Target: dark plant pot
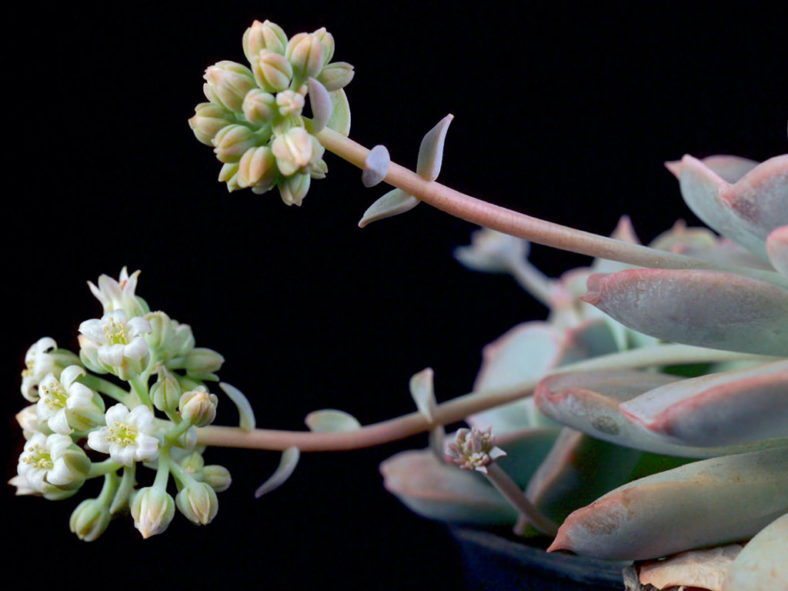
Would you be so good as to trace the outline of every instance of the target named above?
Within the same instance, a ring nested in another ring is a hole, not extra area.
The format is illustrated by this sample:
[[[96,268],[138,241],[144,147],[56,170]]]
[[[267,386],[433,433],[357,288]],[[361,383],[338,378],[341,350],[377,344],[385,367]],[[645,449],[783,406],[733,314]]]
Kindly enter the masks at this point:
[[[558,553],[547,553],[543,549],[527,545],[484,530],[451,526],[450,530],[459,547],[464,561],[469,589],[504,591],[509,589],[543,591],[622,591],[624,587],[622,576],[623,565],[600,560]]]

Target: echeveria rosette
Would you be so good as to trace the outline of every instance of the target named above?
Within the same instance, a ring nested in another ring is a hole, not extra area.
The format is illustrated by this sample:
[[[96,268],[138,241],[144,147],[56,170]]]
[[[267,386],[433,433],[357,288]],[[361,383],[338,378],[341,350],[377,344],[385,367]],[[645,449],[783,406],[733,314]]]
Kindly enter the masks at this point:
[[[218,180],[225,182],[229,191],[246,188],[260,194],[277,187],[284,202],[289,205],[301,205],[313,179],[324,178],[328,168],[322,158],[324,150],[315,136],[324,126],[348,135],[350,118],[344,87],[353,79],[353,66],[344,62],[331,62],[334,51],[334,39],[323,27],[311,33],[300,33],[289,39],[279,25],[266,20],[254,22],[243,35],[243,49],[250,67],[231,61],[222,61],[206,69],[204,93],[209,102],[198,104],[189,124],[198,140],[213,147],[217,157],[223,164]],[[303,115],[308,97],[312,113],[312,118]]]

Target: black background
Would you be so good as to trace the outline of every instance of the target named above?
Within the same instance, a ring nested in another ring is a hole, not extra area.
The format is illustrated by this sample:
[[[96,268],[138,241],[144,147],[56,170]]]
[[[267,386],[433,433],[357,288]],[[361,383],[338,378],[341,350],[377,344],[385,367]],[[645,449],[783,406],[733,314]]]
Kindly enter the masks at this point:
[[[336,59],[354,63],[357,76],[347,89],[352,112],[351,137],[368,146],[384,143],[395,161],[413,167],[422,135],[449,111],[456,116],[447,138],[441,181],[455,188],[546,219],[607,235],[622,213],[629,213],[642,240],[649,240],[679,217],[693,221],[663,160],[728,152],[760,160],[786,151],[788,47],[785,11],[750,2],[724,14],[713,4],[669,2],[546,6],[542,3],[485,3],[462,9],[455,3],[197,2],[181,7],[165,2],[132,2],[108,10],[104,4],[74,3],[53,9],[33,2],[7,13],[8,48],[4,65],[6,144],[4,261],[3,416],[4,480],[13,476],[23,440],[12,416],[26,404],[17,390],[26,347],[45,334],[76,350],[77,326],[101,312],[85,281],[142,268],[138,291],[153,307],[191,325],[199,345],[218,349],[227,360],[220,376],[246,392],[263,427],[300,429],[309,410],[332,407],[348,410],[365,424],[412,411],[407,379],[427,365],[435,368],[438,397],[443,400],[470,390],[482,346],[515,324],[544,314],[508,277],[472,274],[453,261],[452,249],[467,242],[472,227],[426,206],[359,231],[355,223],[384,188],[363,189],[357,170],[328,154],[329,177],[314,183],[301,209],[285,207],[276,194],[228,193],[215,179],[220,168],[210,149],[194,140],[186,122],[201,97],[202,72],[219,59],[242,61],[241,35],[254,18],[274,20],[290,34],[326,26],[336,39]],[[442,526],[417,518],[383,490],[376,465],[396,451],[425,445],[420,437],[359,452],[305,455],[291,482],[257,502],[251,492],[278,464],[276,453],[219,449],[206,452],[207,462],[227,465],[235,478],[212,525],[198,529],[178,515],[167,533],[143,542],[129,520],[117,520],[97,543],[80,543],[68,530],[68,516],[77,502],[14,497],[11,487],[3,489],[4,538],[13,548],[6,561],[6,579],[38,585],[92,583],[126,589],[167,581],[204,588],[215,585],[348,588],[457,588],[463,576],[452,543]],[[532,260],[552,275],[586,262],[585,258],[533,247]],[[226,398],[218,420],[228,424],[236,417]]]

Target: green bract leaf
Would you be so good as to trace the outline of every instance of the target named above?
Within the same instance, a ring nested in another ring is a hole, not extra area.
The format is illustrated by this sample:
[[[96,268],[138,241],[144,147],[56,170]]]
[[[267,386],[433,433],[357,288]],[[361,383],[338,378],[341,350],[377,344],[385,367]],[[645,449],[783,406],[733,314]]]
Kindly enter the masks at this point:
[[[572,513],[562,525],[549,551],[569,550],[579,554],[615,560],[637,560],[655,558],[694,548],[725,543],[750,537],[788,510],[788,470],[788,445],[778,448],[699,461],[671,470],[643,478],[615,489],[590,505]]]
[[[656,388],[620,405],[621,411],[628,417],[641,423],[650,430],[663,433],[678,442],[698,446],[731,445],[775,437],[788,437],[788,361],[781,361],[746,370],[705,375]]]
[[[388,150],[382,145],[376,145],[370,151],[365,160],[365,165],[362,174],[362,184],[368,188],[376,185],[382,182],[388,172],[391,162]]]
[[[255,429],[256,423],[254,413],[250,403],[244,394],[240,390],[229,384],[223,382],[218,385],[227,395],[235,405],[239,413],[239,426],[244,431],[251,431]]]
[[[350,109],[346,94],[343,89],[340,89],[329,92],[332,105],[331,115],[325,126],[341,134],[346,137],[349,135],[351,120]]]
[[[305,419],[305,423],[310,430],[314,432],[342,432],[353,431],[361,428],[360,422],[350,414],[340,410],[333,409],[317,410],[309,413]]]
[[[588,281],[589,292],[582,298],[624,324],[638,331],[669,341],[749,353],[783,355],[788,349],[788,291],[769,283],[730,273],[700,270],[633,269],[607,275],[592,275]]]
[[[324,128],[329,122],[333,113],[333,102],[329,91],[316,79],[310,78],[308,82],[308,93],[313,117],[311,123],[310,133],[316,134]]]
[[[361,229],[370,223],[376,221],[404,213],[412,209],[421,202],[419,200],[399,189],[393,189],[384,195],[376,201],[366,210],[358,224]]]
[[[255,492],[255,498],[259,498],[281,486],[292,474],[296,467],[300,457],[300,452],[298,448],[294,446],[284,450],[280,459],[280,463],[275,471]]]
[[[450,124],[453,119],[453,115],[449,114],[444,118],[424,136],[420,145],[416,170],[418,175],[430,181],[434,181],[439,175],[442,163],[444,144],[447,131]]]

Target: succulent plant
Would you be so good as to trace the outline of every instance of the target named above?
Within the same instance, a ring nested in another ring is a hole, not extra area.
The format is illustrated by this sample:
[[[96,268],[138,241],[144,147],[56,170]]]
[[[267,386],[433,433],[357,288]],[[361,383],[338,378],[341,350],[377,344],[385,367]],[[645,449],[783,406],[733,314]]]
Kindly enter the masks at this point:
[[[27,440],[15,484],[19,493],[58,499],[74,495],[87,478],[106,477],[101,495],[77,505],[70,527],[81,539],[96,540],[119,509],[127,506],[144,538],[164,532],[177,509],[192,522],[205,525],[216,516],[216,493],[229,486],[229,474],[219,466],[203,466],[202,453],[207,445],[282,450],[281,465],[256,495],[268,493],[288,479],[303,451],[357,449],[429,431],[430,447],[403,452],[381,464],[386,488],[419,515],[454,523],[512,527],[516,533],[548,549],[637,565],[636,583],[734,589],[765,589],[788,578],[779,556],[788,536],[788,165],[787,154],[759,163],[729,155],[667,163],[689,208],[711,228],[688,228],[680,221],[645,247],[637,238],[631,221],[624,216],[610,238],[562,227],[475,199],[437,183],[451,114],[439,121],[421,141],[415,173],[392,162],[384,145],[368,149],[348,139],[350,111],[343,89],[353,77],[353,67],[333,61],[334,39],[325,29],[288,37],[276,23],[255,21],[243,36],[242,47],[250,66],[224,60],[206,69],[204,93],[209,102],[198,104],[189,124],[199,142],[212,146],[222,166],[219,178],[232,191],[249,187],[258,195],[277,187],[284,203],[301,205],[312,180],[326,177],[325,150],[360,168],[366,188],[384,182],[394,187],[365,210],[359,227],[405,212],[424,202],[481,227],[455,257],[470,270],[509,274],[550,311],[546,320],[521,323],[486,347],[472,393],[438,405],[429,368],[414,375],[409,386],[417,412],[365,427],[351,415],[331,408],[307,416],[308,433],[256,429],[249,402],[236,387],[221,385],[242,416],[240,427],[214,426],[217,398],[206,390],[223,360],[213,351],[195,348],[190,329],[149,308],[135,295],[136,275],[122,272],[119,282],[104,276],[91,289],[104,307],[104,317],[81,324],[80,356],[56,348],[53,339],[42,339],[28,351],[21,392],[33,403],[17,417]],[[595,257],[590,267],[570,270],[558,279],[548,278],[527,260],[530,241]],[[134,471],[138,463],[157,470],[153,485],[135,489]],[[715,586],[694,578],[700,564],[722,574]],[[91,462],[77,444],[84,440],[95,451],[111,455],[105,463]],[[468,426],[449,436],[442,426],[463,420]],[[171,473],[179,491],[174,499],[166,490]],[[107,410],[101,395],[120,402]]]

